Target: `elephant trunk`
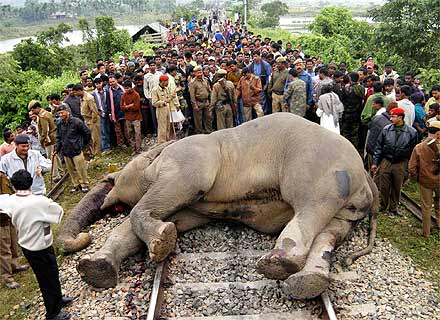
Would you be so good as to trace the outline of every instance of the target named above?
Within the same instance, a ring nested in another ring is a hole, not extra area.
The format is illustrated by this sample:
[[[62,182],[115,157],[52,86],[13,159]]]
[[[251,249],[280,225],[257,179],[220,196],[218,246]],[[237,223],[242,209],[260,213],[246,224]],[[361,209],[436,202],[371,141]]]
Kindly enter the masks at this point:
[[[83,249],[91,243],[91,238],[89,234],[80,230],[102,218],[107,213],[100,208],[103,203],[105,198],[112,188],[113,187],[113,183],[107,180],[99,183],[78,203],[64,222],[59,233],[57,240],[57,245],[65,253],[72,253]]]

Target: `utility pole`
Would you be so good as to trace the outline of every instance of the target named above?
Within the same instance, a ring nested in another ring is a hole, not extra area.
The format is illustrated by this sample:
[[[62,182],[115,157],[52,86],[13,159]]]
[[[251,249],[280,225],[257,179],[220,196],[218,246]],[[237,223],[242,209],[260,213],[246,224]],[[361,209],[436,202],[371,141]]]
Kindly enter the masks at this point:
[[[248,0],[243,0],[244,2],[244,24],[246,27],[247,23],[247,18],[248,4]]]

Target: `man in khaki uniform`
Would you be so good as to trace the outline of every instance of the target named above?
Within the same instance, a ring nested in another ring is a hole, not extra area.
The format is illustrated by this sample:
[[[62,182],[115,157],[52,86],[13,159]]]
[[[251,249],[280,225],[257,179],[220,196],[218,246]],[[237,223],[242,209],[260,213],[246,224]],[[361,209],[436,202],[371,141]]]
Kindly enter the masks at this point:
[[[99,156],[101,153],[101,141],[100,114],[96,105],[94,97],[89,93],[85,92],[83,86],[80,84],[78,84],[73,87],[73,93],[80,98],[81,106],[81,114],[84,119],[85,124],[87,125],[91,132],[91,150],[93,156]]]
[[[431,229],[432,203],[434,198],[434,209],[437,220],[437,227],[440,228],[440,121],[432,121],[428,129],[428,137],[422,142],[417,145],[414,149],[411,156],[408,167],[410,176],[418,182],[419,186],[421,203],[422,217],[422,236],[427,237],[430,235]]]
[[[52,113],[47,111],[42,108],[40,103],[35,100],[31,100],[28,105],[28,110],[38,117],[38,132],[40,140],[41,146],[45,148],[48,157],[52,162],[53,170],[53,178],[55,182],[61,179],[61,176],[58,169],[62,166],[61,161],[57,155],[54,160],[52,157],[54,152],[54,148],[56,141],[56,128]]]
[[[227,71],[223,69],[219,69],[216,74],[218,80],[213,86],[211,94],[211,108],[215,109],[217,120],[217,130],[233,127],[233,113],[232,106],[235,106],[236,102],[235,93],[235,89],[234,84],[230,81],[226,80]]]
[[[277,71],[273,72],[272,76],[269,83],[268,90],[268,94],[271,94],[272,98],[272,111],[273,113],[282,111],[285,112],[289,111],[284,107],[283,100],[284,88],[288,74],[287,65],[287,61],[285,57],[279,57],[276,59],[277,67]]]
[[[18,257],[17,232],[13,225],[9,216],[4,213],[0,212],[0,275],[2,280],[7,287],[11,289],[19,288],[21,286],[13,279],[13,273],[28,270],[28,265],[18,265]],[[7,177],[4,173],[0,172],[0,194],[13,194],[14,192],[12,185]]]
[[[152,100],[152,104],[156,109],[156,115],[158,127],[158,131],[157,142],[161,143],[165,142],[169,140],[170,132],[170,103],[178,104],[178,99],[175,91],[170,88],[169,83],[169,77],[166,75],[161,75],[159,78],[159,85],[153,88],[151,94]]]
[[[211,89],[208,81],[203,75],[202,67],[198,66],[194,68],[195,75],[195,79],[190,82],[189,89],[193,111],[194,118],[195,128],[196,133],[203,133],[201,132],[210,133],[213,131],[212,126],[212,109],[210,106],[210,97]]]

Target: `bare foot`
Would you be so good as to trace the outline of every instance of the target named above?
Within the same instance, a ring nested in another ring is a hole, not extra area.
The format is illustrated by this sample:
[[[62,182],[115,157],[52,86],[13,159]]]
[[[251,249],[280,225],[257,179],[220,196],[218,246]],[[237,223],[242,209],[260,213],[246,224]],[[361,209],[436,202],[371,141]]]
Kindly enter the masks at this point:
[[[177,231],[174,223],[170,222],[161,223],[154,235],[151,239],[148,245],[150,259],[155,262],[159,262],[164,260],[175,248],[177,239]]]
[[[291,275],[284,281],[284,285],[283,290],[286,294],[290,294],[293,298],[298,299],[309,299],[314,298],[318,296],[328,288],[330,281],[328,277],[324,274],[319,272],[309,271],[301,271]]]
[[[290,275],[299,271],[305,266],[306,256],[289,256],[284,250],[280,249],[273,249],[272,251],[265,255],[260,258],[257,262],[257,271],[265,275],[267,278],[281,280],[287,279]]]
[[[108,288],[115,287],[118,282],[118,270],[116,270],[111,260],[107,255],[103,255],[95,256],[86,255],[80,260],[78,265],[77,270],[80,275],[82,279],[90,285],[97,288]]]

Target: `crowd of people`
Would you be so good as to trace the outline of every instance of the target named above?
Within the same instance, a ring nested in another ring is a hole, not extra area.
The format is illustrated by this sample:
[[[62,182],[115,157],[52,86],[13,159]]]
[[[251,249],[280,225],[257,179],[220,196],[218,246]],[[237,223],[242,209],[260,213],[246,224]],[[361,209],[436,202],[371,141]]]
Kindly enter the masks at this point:
[[[410,70],[401,76],[394,71],[392,63],[383,64],[383,72],[372,56],[362,59],[354,69],[348,69],[345,62],[323,61],[320,57],[310,56],[301,47],[253,34],[237,22],[210,17],[170,26],[166,44],[154,48],[154,55],[145,55],[142,49],[120,56],[117,61],[110,59],[98,59],[93,70],[80,70],[77,84],[67,84],[64,92],[56,92],[47,97],[48,108],[43,102],[33,100],[28,103],[29,117],[28,125],[3,129],[4,142],[0,147],[0,194],[11,194],[24,188],[22,183],[11,184],[15,173],[21,173],[15,180],[33,181],[21,196],[44,195],[46,190],[42,175],[48,171],[55,182],[60,179],[63,168],[68,171],[73,185],[72,192],[88,192],[88,162],[111,152],[114,146],[131,149],[133,155],[140,153],[142,136],[155,135],[159,144],[186,134],[208,133],[240,125],[255,118],[278,112],[289,112],[321,125],[333,133],[340,134],[351,142],[364,160],[365,168],[373,175],[380,192],[382,210],[397,215],[400,192],[405,181],[412,176],[420,186],[421,203],[423,218],[422,234],[428,237],[431,231],[431,219],[433,199],[437,221],[440,221],[440,84],[426,89]],[[1,213],[1,273],[3,282],[10,288],[20,287],[13,277],[13,273],[27,268],[17,264],[17,239],[13,214]],[[47,302],[48,319],[66,319],[56,317],[65,303],[58,288],[56,294],[56,306]],[[25,232],[18,227],[18,244],[27,251],[21,232]],[[59,221],[62,211],[58,210],[46,224]],[[51,248],[52,242],[48,242],[38,250]],[[36,273],[32,260],[31,253],[28,260]],[[51,296],[42,289],[44,297]]]

